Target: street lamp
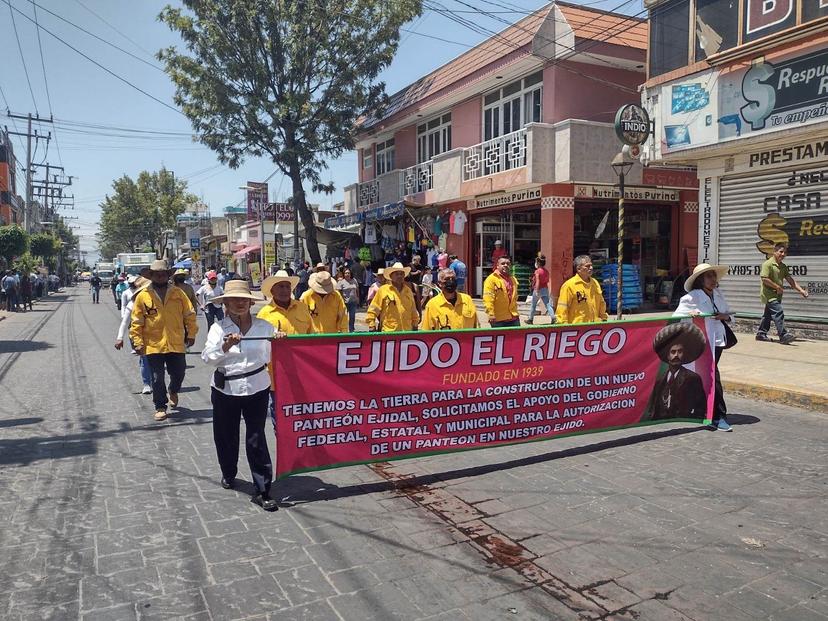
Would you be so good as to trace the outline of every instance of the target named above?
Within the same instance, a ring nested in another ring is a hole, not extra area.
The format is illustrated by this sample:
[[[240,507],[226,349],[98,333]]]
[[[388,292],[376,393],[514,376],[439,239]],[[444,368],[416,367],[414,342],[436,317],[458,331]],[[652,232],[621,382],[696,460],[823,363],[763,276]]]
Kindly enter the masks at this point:
[[[617,292],[617,320],[622,320],[623,280],[623,262],[624,240],[624,211],[625,177],[629,172],[634,162],[629,153],[629,147],[625,146],[612,160],[611,166],[619,179],[618,217],[617,246],[617,276],[616,280]]]

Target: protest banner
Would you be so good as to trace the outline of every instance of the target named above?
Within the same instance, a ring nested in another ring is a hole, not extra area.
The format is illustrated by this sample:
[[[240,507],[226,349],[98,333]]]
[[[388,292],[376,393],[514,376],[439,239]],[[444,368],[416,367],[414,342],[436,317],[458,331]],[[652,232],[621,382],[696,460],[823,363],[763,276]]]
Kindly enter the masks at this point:
[[[681,421],[704,423],[713,411],[714,364],[702,317],[688,320],[665,319],[511,329],[305,336],[276,339],[272,343],[277,445],[277,477],[327,468],[541,440],[639,425]]]

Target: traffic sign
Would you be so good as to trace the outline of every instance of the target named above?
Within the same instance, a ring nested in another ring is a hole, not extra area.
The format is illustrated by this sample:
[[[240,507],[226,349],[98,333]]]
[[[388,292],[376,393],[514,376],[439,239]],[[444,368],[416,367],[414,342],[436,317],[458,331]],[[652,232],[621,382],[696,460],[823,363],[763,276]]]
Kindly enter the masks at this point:
[[[200,239],[198,238],[191,238],[190,241],[190,246],[191,250],[200,249]]]

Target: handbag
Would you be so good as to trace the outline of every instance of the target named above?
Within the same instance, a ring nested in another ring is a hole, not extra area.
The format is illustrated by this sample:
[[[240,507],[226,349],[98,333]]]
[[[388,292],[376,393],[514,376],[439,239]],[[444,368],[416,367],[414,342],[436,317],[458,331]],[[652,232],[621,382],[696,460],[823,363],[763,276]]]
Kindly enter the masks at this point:
[[[735,346],[739,342],[734,332],[730,326],[729,323],[722,320],[720,320],[724,328],[725,334],[725,344],[723,349],[729,349]],[[715,303],[713,303],[713,307],[716,314],[719,314],[719,311]]]

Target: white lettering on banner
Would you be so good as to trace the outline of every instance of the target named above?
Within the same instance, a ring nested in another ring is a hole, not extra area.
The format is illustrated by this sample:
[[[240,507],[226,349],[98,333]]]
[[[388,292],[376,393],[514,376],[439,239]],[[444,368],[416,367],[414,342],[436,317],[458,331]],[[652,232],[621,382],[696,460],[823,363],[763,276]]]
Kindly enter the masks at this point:
[[[679,191],[670,189],[652,188],[633,186],[625,187],[624,198],[630,200],[644,201],[675,202],[679,202]],[[620,198],[620,193],[617,187],[610,186],[588,185],[575,185],[575,194],[576,198],[616,199]]]
[[[534,188],[529,188],[512,192],[503,192],[495,194],[480,196],[474,202],[474,207],[479,209],[484,208],[505,205],[532,200],[541,200],[541,187]]]

